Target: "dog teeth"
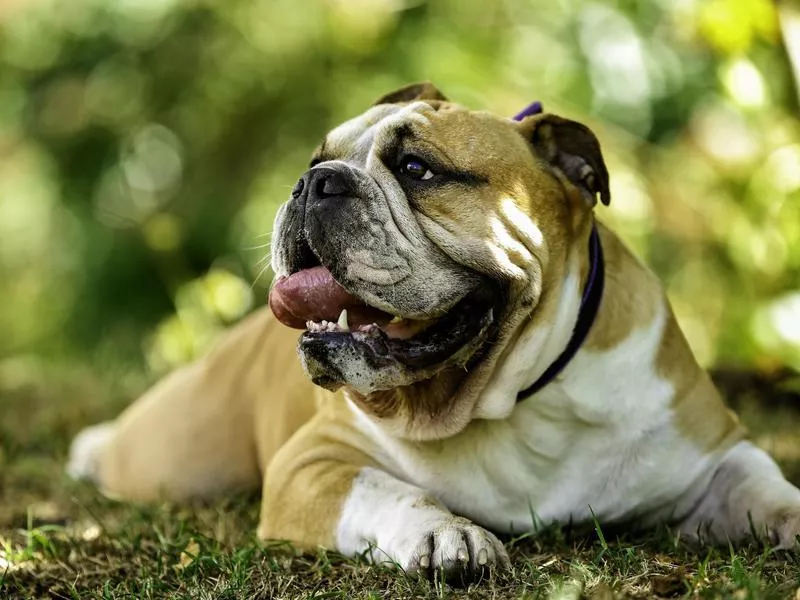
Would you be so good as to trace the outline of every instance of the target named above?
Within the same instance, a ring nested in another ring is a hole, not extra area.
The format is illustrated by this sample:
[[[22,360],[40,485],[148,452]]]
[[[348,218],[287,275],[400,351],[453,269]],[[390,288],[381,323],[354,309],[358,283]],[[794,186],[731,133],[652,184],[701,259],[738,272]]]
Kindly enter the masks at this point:
[[[306,327],[308,331],[314,333],[318,333],[322,331],[322,324],[310,320],[306,322]]]
[[[388,323],[393,324],[398,323],[403,320],[403,318],[399,316],[394,316],[392,320]]]
[[[343,309],[340,314],[338,320],[336,324],[340,330],[346,332],[350,331],[348,320],[348,314],[346,309]]]
[[[306,322],[306,328],[308,332],[315,333],[349,332],[350,330],[347,321],[346,311],[342,311],[338,323],[336,322],[324,320],[317,322],[310,320]]]

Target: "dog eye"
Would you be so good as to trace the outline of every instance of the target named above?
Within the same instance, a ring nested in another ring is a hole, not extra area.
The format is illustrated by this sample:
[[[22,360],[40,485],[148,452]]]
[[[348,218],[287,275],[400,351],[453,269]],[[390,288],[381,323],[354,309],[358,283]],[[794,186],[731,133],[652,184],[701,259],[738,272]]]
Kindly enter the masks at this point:
[[[412,156],[405,156],[400,162],[400,173],[412,179],[419,180],[428,180],[432,178],[434,174],[427,164],[419,158]]]

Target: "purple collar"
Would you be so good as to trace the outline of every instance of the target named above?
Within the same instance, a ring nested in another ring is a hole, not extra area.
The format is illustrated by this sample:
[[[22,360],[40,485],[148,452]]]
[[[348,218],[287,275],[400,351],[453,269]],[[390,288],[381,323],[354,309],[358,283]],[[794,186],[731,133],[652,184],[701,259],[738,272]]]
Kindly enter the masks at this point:
[[[565,349],[538,379],[530,386],[517,394],[517,402],[521,402],[539,391],[556,378],[576,354],[585,340],[595,320],[603,296],[605,273],[603,252],[596,224],[593,224],[589,240],[589,253],[590,269],[587,281],[582,296],[577,320],[570,339]]]
[[[541,101],[535,101],[529,105],[519,113],[512,118],[516,121],[521,121],[525,118],[532,115],[539,114],[543,112],[543,107]]]
[[[577,320],[570,339],[565,349],[538,379],[531,385],[517,394],[517,402],[521,402],[538,392],[557,377],[579,350],[594,322],[603,296],[605,273],[603,252],[596,224],[593,223],[589,241],[589,252],[590,270],[586,285],[583,292]],[[521,121],[525,118],[543,112],[542,102],[535,101],[512,118],[516,121]]]

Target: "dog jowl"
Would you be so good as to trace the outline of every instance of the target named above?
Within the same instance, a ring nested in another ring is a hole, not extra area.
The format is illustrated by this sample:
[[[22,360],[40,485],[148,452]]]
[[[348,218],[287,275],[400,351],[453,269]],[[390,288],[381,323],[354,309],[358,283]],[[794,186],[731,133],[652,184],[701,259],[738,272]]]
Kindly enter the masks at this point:
[[[429,83],[396,91],[326,135],[276,217],[272,253],[275,276],[269,305],[234,327],[208,356],[168,376],[114,422],[86,429],[73,443],[69,471],[94,480],[105,493],[121,498],[186,500],[223,494],[237,488],[262,486],[260,537],[286,539],[303,548],[327,547],[432,576],[441,570],[455,582],[469,582],[509,563],[496,534],[525,533],[537,524],[592,522],[654,526],[665,521],[686,537],[724,543],[763,534],[781,547],[793,547],[800,528],[800,491],[786,481],[772,459],[748,441],[743,430],[691,353],[658,280],[594,214],[610,201],[609,178],[597,137],[584,125],[550,114],[529,114],[516,121],[452,104]]]

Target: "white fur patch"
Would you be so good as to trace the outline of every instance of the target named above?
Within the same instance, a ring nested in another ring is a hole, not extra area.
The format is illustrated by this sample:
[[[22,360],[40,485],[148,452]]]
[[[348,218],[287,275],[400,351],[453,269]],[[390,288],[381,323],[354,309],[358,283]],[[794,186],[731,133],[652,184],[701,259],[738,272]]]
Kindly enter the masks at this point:
[[[800,491],[785,480],[779,468],[772,458],[748,441],[741,441],[727,451],[716,470],[710,474],[693,497],[702,499],[693,503],[693,510],[680,526],[680,531],[690,537],[707,537],[717,541],[738,540],[749,535],[752,527],[760,535],[768,534],[777,545],[788,549],[795,545],[795,536],[800,534]]]
[[[114,432],[114,423],[106,422],[83,429],[74,439],[70,447],[69,456],[65,472],[74,479],[84,479],[97,482],[100,454],[111,438]]]
[[[506,419],[516,407],[516,394],[535,382],[561,353],[568,343],[578,316],[580,300],[579,280],[577,274],[570,274],[563,284],[556,315],[552,325],[536,326],[532,323],[527,326],[509,349],[507,358],[493,374],[485,389],[478,400],[473,415],[475,419]]]
[[[387,470],[431,492],[453,511],[494,530],[520,533],[543,523],[589,520],[592,512],[605,523],[645,515],[647,522],[670,516],[682,494],[709,469],[711,458],[702,454],[672,426],[669,408],[674,392],[672,385],[653,370],[668,310],[662,305],[651,323],[633,332],[624,342],[605,352],[580,351],[557,379],[534,396],[515,406],[508,418],[500,420],[473,420],[462,433],[439,442],[408,442],[391,437],[364,416],[356,421],[384,450]],[[513,356],[518,371],[514,373],[518,388],[503,389],[512,405],[517,391],[534,378],[530,373],[540,368],[520,339]],[[565,343],[563,331],[548,336],[564,342],[543,343],[554,359]],[[542,333],[532,332],[525,340],[542,348]],[[565,286],[567,296],[578,295],[575,281]],[[525,376],[523,357],[528,357],[535,366]],[[565,312],[577,313],[573,299]]]
[[[514,230],[508,234],[515,240],[521,240],[524,245],[532,255],[535,255],[536,251],[541,248],[544,242],[544,237],[542,231],[533,221],[528,213],[527,213],[518,206],[513,198],[507,198],[502,201],[501,206],[502,212],[505,217],[505,222]],[[520,197],[525,197],[525,194],[521,194]]]
[[[398,480],[380,470],[365,467],[354,480],[352,489],[345,502],[337,529],[337,548],[346,555],[365,554],[374,562],[387,562],[396,564],[406,570],[444,569],[449,570],[472,564],[473,568],[508,562],[502,545],[494,535],[462,518],[455,517],[426,491]]]

